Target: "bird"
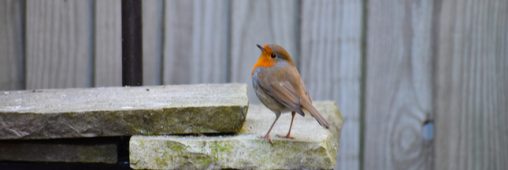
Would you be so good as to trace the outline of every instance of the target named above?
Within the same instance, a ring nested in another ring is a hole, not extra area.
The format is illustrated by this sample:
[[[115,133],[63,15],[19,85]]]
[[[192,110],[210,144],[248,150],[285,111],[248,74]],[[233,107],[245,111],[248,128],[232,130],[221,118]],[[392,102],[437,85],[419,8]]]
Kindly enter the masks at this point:
[[[328,130],[329,124],[326,120],[313,105],[310,97],[304,85],[303,81],[292,57],[282,46],[275,44],[269,44],[267,43],[262,46],[258,44],[255,45],[261,50],[261,53],[253,67],[251,73],[252,85],[256,95],[262,103],[277,116],[271,125],[267,133],[260,137],[266,140],[271,144],[270,132],[282,113],[287,113],[291,112],[292,117],[288,133],[285,135],[278,135],[279,137],[293,139],[291,135],[291,130],[296,113],[305,116],[305,111],[315,118],[320,125]]]

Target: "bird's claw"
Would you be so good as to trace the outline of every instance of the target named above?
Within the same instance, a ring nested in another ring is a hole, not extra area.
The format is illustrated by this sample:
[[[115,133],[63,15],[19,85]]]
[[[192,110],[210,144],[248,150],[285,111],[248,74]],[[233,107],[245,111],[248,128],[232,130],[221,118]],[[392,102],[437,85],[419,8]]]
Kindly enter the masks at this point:
[[[264,136],[260,136],[260,138],[267,141],[272,145],[273,145],[272,141],[270,137],[271,136],[265,135]]]

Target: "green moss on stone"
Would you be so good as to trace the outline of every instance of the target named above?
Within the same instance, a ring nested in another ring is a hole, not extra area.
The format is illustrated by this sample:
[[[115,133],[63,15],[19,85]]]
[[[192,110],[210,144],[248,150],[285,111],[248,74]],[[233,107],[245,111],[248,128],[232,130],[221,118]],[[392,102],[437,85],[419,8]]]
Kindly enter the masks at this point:
[[[194,160],[197,164],[205,166],[209,166],[210,165],[214,162],[212,158],[208,156],[204,155],[200,155],[202,156],[198,156],[194,157]]]
[[[154,159],[157,167],[166,167],[168,166],[168,162],[170,162],[167,157],[157,157]]]
[[[167,142],[166,143],[166,147],[170,148],[171,150],[172,151],[178,153],[182,153],[186,152],[187,148],[188,147],[183,144],[176,142],[169,141]]]
[[[232,151],[234,146],[231,144],[227,142],[220,142],[216,141],[211,143],[210,144],[211,155],[213,156],[213,160],[215,161],[219,160],[220,155],[228,154]]]

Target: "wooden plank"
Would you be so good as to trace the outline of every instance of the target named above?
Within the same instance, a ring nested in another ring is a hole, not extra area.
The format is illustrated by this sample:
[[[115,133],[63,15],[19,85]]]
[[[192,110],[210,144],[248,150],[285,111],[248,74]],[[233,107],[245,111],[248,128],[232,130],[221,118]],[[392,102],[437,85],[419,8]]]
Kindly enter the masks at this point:
[[[432,105],[431,99],[432,95],[432,65],[431,32],[433,8],[433,1],[401,0],[392,0],[388,1],[369,1],[368,8],[366,71],[365,112],[364,151],[363,156],[364,169],[433,169],[432,154],[433,147],[431,138],[425,138],[422,134],[424,122],[431,117]]]
[[[299,27],[298,22],[299,10],[298,1],[288,0],[271,1],[265,0],[257,1],[232,1],[232,30],[231,51],[230,80],[234,82],[239,82],[251,84],[250,74],[252,67],[256,61],[260,53],[259,49],[256,46],[256,44],[270,43],[277,43],[284,47],[297,61],[299,55],[298,44],[299,34],[298,29]],[[259,101],[250,87],[248,93],[250,101],[255,103],[259,103]]]
[[[359,132],[360,92],[361,60],[361,41],[363,2],[354,0],[330,0],[324,1],[304,0],[302,5],[301,44],[301,72],[310,94],[314,100],[322,100],[331,99],[337,102],[344,114],[345,122],[341,136],[341,145],[337,163],[336,169],[359,170],[359,148],[360,140]]]
[[[224,0],[213,1],[197,0],[190,1],[186,0],[165,0],[164,40],[164,57],[163,80],[165,84],[202,83],[218,83],[227,81],[228,46],[229,10],[228,1]]]
[[[91,86],[92,82],[92,49],[91,35],[92,33],[92,4],[90,0],[71,1],[63,0],[52,0],[48,1],[30,0],[26,0],[26,11],[27,16],[26,29],[26,52],[27,88],[31,89],[36,88],[55,88],[78,87],[86,87]]]
[[[138,0],[122,0],[121,5],[122,27],[121,26],[122,34],[122,85],[127,86],[139,86],[143,85],[142,82],[142,1]]]
[[[122,61],[121,50],[122,46],[121,29],[121,0],[100,0],[95,2],[95,45],[95,59],[94,86],[122,86]]]
[[[436,169],[506,169],[508,165],[508,113],[508,0],[478,1],[468,0],[464,1],[454,0],[437,3],[436,28],[436,59],[438,63],[435,75],[436,79],[435,113],[437,118],[436,123]]]
[[[24,15],[24,2],[16,0],[5,0],[0,2],[0,25],[2,25],[0,28],[0,90],[7,90],[22,89],[25,87],[24,70],[24,39],[23,35]]]
[[[163,0],[144,0],[142,4],[142,29],[143,35],[142,39],[143,43],[143,85],[158,85],[162,84],[162,56],[163,36],[162,32],[163,26]]]

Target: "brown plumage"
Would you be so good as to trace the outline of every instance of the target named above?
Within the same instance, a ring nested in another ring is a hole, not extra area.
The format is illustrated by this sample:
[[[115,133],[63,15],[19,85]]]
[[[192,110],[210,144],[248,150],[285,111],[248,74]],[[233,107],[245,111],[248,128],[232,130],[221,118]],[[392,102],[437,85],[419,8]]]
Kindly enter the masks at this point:
[[[328,123],[314,107],[305,87],[300,75],[289,53],[285,49],[278,45],[274,44],[265,44],[264,46],[256,45],[261,49],[261,54],[253,68],[251,73],[253,86],[258,97],[262,103],[276,114],[276,118],[267,133],[263,137],[271,143],[271,140],[269,135],[271,130],[278,119],[281,113],[290,112],[292,113],[292,118],[290,127],[288,133],[283,137],[292,138],[290,135],[295,114],[298,113],[303,116],[305,115],[304,110],[316,119],[321,126],[328,129],[329,125]]]

